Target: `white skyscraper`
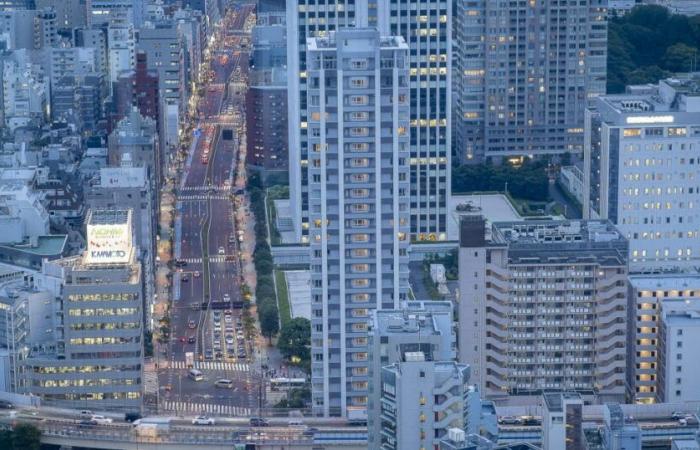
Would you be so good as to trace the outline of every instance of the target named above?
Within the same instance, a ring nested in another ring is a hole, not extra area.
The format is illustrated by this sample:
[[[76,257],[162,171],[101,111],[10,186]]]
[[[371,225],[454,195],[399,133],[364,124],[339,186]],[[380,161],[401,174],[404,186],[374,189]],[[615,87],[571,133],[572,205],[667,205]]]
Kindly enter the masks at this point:
[[[365,411],[368,393],[368,325],[372,309],[397,308],[406,297],[408,288],[409,172],[409,91],[408,46],[401,37],[381,37],[376,29],[356,28],[329,33],[326,38],[309,39],[307,56],[308,154],[309,236],[311,256],[312,331],[312,401],[314,410],[325,415],[346,415],[350,411]]]
[[[288,40],[287,58],[289,87],[288,96],[289,124],[290,197],[295,229],[299,238],[306,242],[309,228],[308,207],[308,107],[306,103],[307,75],[307,63],[304,51],[307,37],[324,37],[328,32],[346,27],[376,27],[383,36],[402,36],[410,47],[409,58],[410,118],[409,127],[410,159],[410,230],[412,238],[419,240],[446,240],[446,212],[450,193],[451,129],[451,0],[424,0],[412,2],[379,2],[336,0],[325,4],[288,2],[287,14]]]

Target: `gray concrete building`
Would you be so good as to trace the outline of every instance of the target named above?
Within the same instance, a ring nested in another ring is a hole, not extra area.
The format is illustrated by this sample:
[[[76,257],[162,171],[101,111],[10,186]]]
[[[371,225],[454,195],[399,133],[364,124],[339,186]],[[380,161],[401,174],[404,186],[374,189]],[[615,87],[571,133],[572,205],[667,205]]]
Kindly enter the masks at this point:
[[[583,122],[585,108],[594,97],[605,93],[607,50],[607,0],[585,0],[575,4],[555,2],[507,2],[458,0],[455,4],[454,64],[455,106],[454,110],[455,154],[462,161],[571,152],[582,152],[584,139]]]
[[[381,431],[381,379],[382,367],[400,362],[405,352],[423,352],[427,361],[452,361],[456,359],[456,335],[453,329],[453,307],[450,301],[410,301],[404,303],[402,309],[375,310],[369,332],[369,375],[370,379],[368,405],[368,438],[370,449],[379,444]]]
[[[547,390],[569,390],[597,396],[602,401],[624,401],[626,392],[627,278],[627,241],[608,221],[531,221],[494,223],[487,232],[483,217],[467,217],[462,218],[459,254],[460,289],[459,310],[460,325],[459,336],[460,362],[471,365],[473,378],[485,398],[508,403],[527,402]]]
[[[137,260],[132,235],[132,212],[128,210],[92,210],[87,217],[87,249],[84,254],[45,264],[43,271],[44,285],[53,284],[58,294],[53,305],[55,321],[55,348],[34,349],[25,363],[26,391],[40,397],[45,404],[93,410],[139,411],[141,406],[142,395],[144,302],[141,266]]]
[[[404,352],[400,362],[382,368],[381,379],[381,430],[379,446],[373,448],[384,450],[422,449],[437,448],[442,438],[446,437],[450,428],[464,428],[466,418],[474,414],[469,412],[469,396],[478,394],[469,384],[470,373],[468,366],[450,361],[429,361],[422,352]]]
[[[368,390],[368,354],[367,330],[373,309],[394,309],[407,298],[408,286],[409,204],[409,106],[408,47],[401,37],[381,37],[375,29],[346,29],[309,41],[307,60],[308,143],[309,235],[311,259],[312,359],[312,406],[316,413],[345,416],[349,411],[366,410]]]
[[[120,121],[115,129],[108,138],[108,162],[111,167],[119,167],[125,165],[136,167],[145,167],[149,176],[160,177],[159,141],[155,121],[147,117],[143,117],[135,107],[131,112]]]

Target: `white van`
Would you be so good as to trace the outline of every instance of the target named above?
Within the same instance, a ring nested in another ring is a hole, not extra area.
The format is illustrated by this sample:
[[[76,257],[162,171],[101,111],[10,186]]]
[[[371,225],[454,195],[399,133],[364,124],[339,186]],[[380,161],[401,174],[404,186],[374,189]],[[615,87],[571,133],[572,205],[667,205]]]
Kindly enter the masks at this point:
[[[301,419],[290,419],[288,422],[288,427],[298,429],[306,429],[307,427],[303,422]]]
[[[224,388],[231,389],[233,386],[233,381],[229,379],[220,379],[215,382],[215,387],[220,388]]]
[[[188,376],[193,380],[196,381],[202,381],[203,379],[203,374],[200,370],[194,369],[190,369]]]

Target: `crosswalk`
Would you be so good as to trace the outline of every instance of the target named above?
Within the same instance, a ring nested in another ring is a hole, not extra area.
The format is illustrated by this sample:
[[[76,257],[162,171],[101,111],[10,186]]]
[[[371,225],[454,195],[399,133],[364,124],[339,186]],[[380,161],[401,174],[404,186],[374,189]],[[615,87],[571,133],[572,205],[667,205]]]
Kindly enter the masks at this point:
[[[224,255],[218,255],[214,256],[210,256],[209,259],[210,262],[219,263],[225,262],[226,256]],[[202,258],[179,258],[179,260],[187,262],[189,264],[198,264],[202,263]]]
[[[228,195],[219,194],[215,195],[190,195],[178,196],[178,201],[205,201],[210,199],[219,200],[229,200],[230,198]]]
[[[251,408],[229,405],[205,403],[198,403],[164,400],[161,404],[159,409],[170,412],[200,414],[205,413],[211,415],[223,415],[235,417],[243,416],[243,417],[252,415]]]
[[[249,364],[245,363],[235,363],[211,361],[194,361],[194,368],[201,370],[233,372],[249,372],[250,368]],[[186,369],[186,361],[174,361],[170,363],[170,367],[174,369]]]
[[[219,191],[228,191],[231,189],[230,186],[184,186],[180,188],[180,191],[184,192],[188,192],[207,191],[211,189],[213,189]]]

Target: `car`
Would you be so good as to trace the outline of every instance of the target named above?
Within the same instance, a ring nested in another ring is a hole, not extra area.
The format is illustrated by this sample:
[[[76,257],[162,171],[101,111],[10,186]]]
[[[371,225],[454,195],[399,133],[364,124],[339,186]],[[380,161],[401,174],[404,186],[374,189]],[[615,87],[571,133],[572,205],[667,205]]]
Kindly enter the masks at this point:
[[[81,419],[79,423],[79,428],[90,428],[95,426],[97,424],[95,423],[89,419]]]
[[[232,333],[234,332],[234,328],[232,324],[226,324],[225,329],[226,333]]]
[[[521,420],[518,418],[514,416],[503,416],[498,419],[498,422],[504,424],[509,425],[513,425],[520,424]]]
[[[234,340],[233,337],[226,336],[226,344],[229,345],[229,346],[234,344]]]
[[[183,343],[187,342],[186,341],[186,337],[184,336],[183,336],[180,338],[180,342]]]
[[[194,302],[190,303],[190,308],[193,310],[200,310],[201,308],[201,303],[199,302]]]
[[[242,359],[247,357],[247,353],[244,351],[239,351],[237,356],[239,357],[237,358],[242,358]]]
[[[189,280],[189,278],[185,275],[184,274],[181,278],[181,281],[184,282],[188,282]]]
[[[226,251],[225,253],[225,248],[222,246],[221,245],[218,249],[218,254],[221,255],[225,255]]]
[[[176,260],[175,265],[177,267],[183,267],[187,265],[187,262],[184,260]]]
[[[13,409],[14,407],[14,406],[11,402],[4,400],[0,400],[0,408],[5,409]]]
[[[224,319],[226,323],[232,323],[233,321],[231,316],[225,316]]]
[[[233,388],[233,381],[229,379],[220,379],[215,382],[215,387],[220,388],[230,389]]]
[[[202,415],[196,417],[192,420],[192,424],[195,425],[207,425],[211,426],[215,425],[215,419],[212,418],[207,416]]]
[[[80,412],[80,416],[84,418],[90,418],[92,417],[94,413],[90,410],[81,410]]]
[[[262,418],[254,417],[249,420],[249,426],[252,427],[265,427],[269,426],[269,422],[266,419]]]
[[[223,296],[223,301],[227,302],[230,301],[230,295],[227,293],[226,292]]]
[[[193,275],[195,278],[199,278],[201,274],[200,273],[199,271],[195,271],[193,274]]]
[[[204,358],[208,360],[211,360],[213,358],[213,354],[211,350],[206,350],[204,354]]]
[[[193,320],[189,320],[188,323],[188,327],[191,329],[195,329],[197,326],[196,322]]]
[[[214,356],[216,359],[220,359],[223,358],[223,353],[220,351],[216,351],[218,352],[215,352]]]
[[[142,418],[142,415],[138,412],[129,412],[125,413],[125,421],[131,423],[132,423]]]
[[[219,347],[220,349],[221,345],[221,341],[219,339],[215,339],[213,345],[214,343],[214,347]]]
[[[102,415],[93,415],[90,420],[95,424],[100,425],[108,425],[112,423],[114,419],[106,417]]]
[[[196,336],[189,336],[187,341],[189,344],[193,344],[196,343]]]
[[[219,318],[221,316],[221,312],[219,311],[213,311],[213,317],[215,318]]]

